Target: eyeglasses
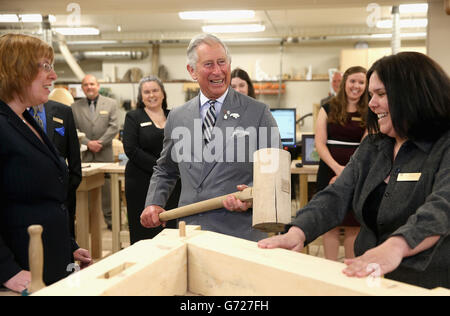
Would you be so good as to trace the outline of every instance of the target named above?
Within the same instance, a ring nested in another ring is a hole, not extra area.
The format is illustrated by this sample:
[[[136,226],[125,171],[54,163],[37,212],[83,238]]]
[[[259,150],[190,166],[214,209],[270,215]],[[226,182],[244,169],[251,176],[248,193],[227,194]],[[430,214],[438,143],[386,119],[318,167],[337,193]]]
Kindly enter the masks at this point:
[[[54,71],[54,66],[51,64],[45,62],[43,63],[39,63],[39,66],[43,68],[45,72],[50,73],[53,69]]]

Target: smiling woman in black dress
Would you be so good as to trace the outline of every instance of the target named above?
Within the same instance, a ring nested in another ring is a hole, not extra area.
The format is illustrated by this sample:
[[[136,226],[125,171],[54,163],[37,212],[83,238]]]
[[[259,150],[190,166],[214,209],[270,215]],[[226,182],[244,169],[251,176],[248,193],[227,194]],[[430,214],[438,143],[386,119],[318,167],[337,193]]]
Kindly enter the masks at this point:
[[[164,132],[164,128],[169,111],[167,109],[167,96],[163,85],[159,78],[152,76],[142,78],[139,84],[138,93],[137,109],[132,111],[128,112],[125,119],[123,137],[124,150],[129,159],[125,172],[125,188],[130,235],[130,241],[132,245],[139,240],[154,238],[163,228],[144,228],[140,223],[140,216],[144,206],[151,177],[153,173],[153,168],[160,155],[163,146]],[[165,207],[165,208],[170,209],[177,207],[181,187],[179,181]],[[175,220],[168,222],[166,227],[171,227],[175,228],[176,224]]]

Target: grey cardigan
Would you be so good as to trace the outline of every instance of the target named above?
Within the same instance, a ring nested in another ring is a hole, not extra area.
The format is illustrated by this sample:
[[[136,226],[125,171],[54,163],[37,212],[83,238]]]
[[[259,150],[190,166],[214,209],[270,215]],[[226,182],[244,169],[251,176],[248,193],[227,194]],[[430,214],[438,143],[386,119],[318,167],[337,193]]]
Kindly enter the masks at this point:
[[[317,194],[297,215],[291,224],[302,228],[309,243],[322,234],[339,225],[349,209],[353,208],[357,219],[361,224],[361,230],[355,243],[355,254],[358,256],[382,243],[391,236],[403,236],[410,247],[414,248],[427,237],[437,235],[442,236],[435,246],[414,256],[403,259],[400,267],[422,271],[429,268],[447,268],[450,264],[450,130],[434,143],[408,141],[403,144],[394,162],[393,157],[394,139],[387,137],[379,137],[375,140],[369,137],[365,138],[336,182]],[[378,239],[364,221],[362,212],[366,200],[370,194],[390,174],[390,179],[381,202],[377,219]],[[410,181],[399,181],[403,178]]]

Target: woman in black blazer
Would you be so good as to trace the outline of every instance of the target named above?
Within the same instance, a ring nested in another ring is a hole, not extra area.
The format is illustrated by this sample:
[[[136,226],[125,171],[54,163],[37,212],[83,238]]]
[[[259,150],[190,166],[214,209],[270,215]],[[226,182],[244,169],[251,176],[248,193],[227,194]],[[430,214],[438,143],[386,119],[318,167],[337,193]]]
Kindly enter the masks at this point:
[[[152,238],[158,234],[162,228],[144,228],[140,223],[140,216],[143,210],[151,177],[153,173],[153,169],[160,154],[163,146],[164,132],[164,128],[169,111],[167,109],[167,97],[163,84],[158,77],[150,76],[142,79],[139,84],[138,93],[137,109],[128,112],[125,119],[123,137],[124,150],[129,160],[126,166],[125,175],[125,190],[127,202],[127,209],[131,244],[140,240]],[[171,209],[177,207],[181,188],[179,181],[167,203],[166,208]],[[166,227],[176,228],[176,220],[168,222]]]
[[[52,65],[54,55],[51,47],[39,39],[30,36],[18,34],[7,34],[0,37],[0,200],[0,284],[14,291],[21,292],[26,289],[31,279],[28,260],[28,249],[29,239],[27,228],[34,224],[43,225],[44,271],[44,282],[48,285],[68,276],[68,268],[75,258],[88,265],[91,260],[88,252],[78,247],[70,235],[67,209],[64,204],[66,199],[68,180],[67,167],[44,132],[26,109],[29,107],[47,102],[51,84],[57,77]]]

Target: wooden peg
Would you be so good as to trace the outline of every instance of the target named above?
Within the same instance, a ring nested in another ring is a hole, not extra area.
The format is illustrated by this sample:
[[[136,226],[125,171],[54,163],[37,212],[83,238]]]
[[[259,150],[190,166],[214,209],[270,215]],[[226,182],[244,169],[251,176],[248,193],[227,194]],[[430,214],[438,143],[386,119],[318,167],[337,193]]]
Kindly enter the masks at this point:
[[[44,228],[40,225],[33,225],[28,227],[28,232],[30,236],[29,251],[29,263],[31,275],[31,282],[28,291],[32,293],[36,292],[45,287],[43,280],[43,247],[41,235]]]
[[[180,221],[179,224],[179,236],[182,237],[186,237],[186,223],[184,221]]]

